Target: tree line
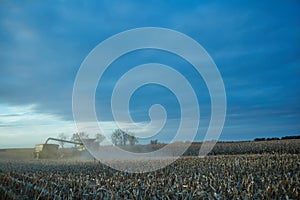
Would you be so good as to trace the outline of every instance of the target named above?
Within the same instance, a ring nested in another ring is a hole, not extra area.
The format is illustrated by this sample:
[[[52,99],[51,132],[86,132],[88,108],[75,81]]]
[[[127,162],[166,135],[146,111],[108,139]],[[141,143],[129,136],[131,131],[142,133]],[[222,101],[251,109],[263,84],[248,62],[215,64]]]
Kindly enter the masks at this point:
[[[130,145],[132,146],[139,142],[138,141],[134,134],[132,133],[127,132],[120,129],[117,129],[113,131],[111,137],[111,142],[115,145]],[[71,136],[70,140],[74,142],[80,143],[85,139],[94,139],[94,143],[98,143],[100,146],[100,144],[105,138],[105,136],[99,133],[95,134],[94,138],[90,138],[88,133],[83,132],[77,132],[79,133],[75,133]],[[58,136],[59,139],[65,140],[68,138],[67,137],[64,133],[60,133]],[[60,144],[63,149],[64,147],[65,142],[61,141],[58,143]],[[76,147],[79,145],[75,144],[74,146]]]
[[[300,139],[300,135],[298,136],[285,136],[280,138],[276,137],[268,138],[255,138],[254,141],[268,141],[277,140],[281,140],[296,139]]]

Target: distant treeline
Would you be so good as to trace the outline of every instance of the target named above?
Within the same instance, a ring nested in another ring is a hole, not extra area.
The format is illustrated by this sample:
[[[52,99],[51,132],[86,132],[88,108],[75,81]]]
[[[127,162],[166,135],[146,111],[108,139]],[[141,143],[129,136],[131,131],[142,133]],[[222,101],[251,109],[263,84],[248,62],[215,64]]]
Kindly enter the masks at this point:
[[[300,135],[298,136],[285,136],[280,138],[276,137],[270,138],[255,138],[254,141],[266,141],[277,140],[281,140],[296,139],[300,139]]]

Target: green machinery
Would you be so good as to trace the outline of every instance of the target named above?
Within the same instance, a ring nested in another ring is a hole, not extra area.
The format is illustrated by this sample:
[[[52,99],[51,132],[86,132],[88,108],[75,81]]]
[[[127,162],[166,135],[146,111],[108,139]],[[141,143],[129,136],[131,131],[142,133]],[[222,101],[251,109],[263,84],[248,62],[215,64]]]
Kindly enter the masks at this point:
[[[60,157],[60,155],[58,151],[59,145],[57,144],[48,144],[48,141],[52,140],[55,141],[67,143],[76,144],[80,146],[81,148],[83,147],[83,143],[81,142],[77,142],[60,139],[49,137],[44,144],[39,144],[35,145],[35,146],[33,154],[34,158],[39,159],[51,159]]]

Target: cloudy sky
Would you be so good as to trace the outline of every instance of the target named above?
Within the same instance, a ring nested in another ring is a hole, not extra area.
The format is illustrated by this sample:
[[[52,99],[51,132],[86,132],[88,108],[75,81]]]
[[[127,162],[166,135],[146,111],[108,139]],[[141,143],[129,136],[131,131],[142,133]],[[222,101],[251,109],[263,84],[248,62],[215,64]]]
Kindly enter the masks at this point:
[[[72,112],[72,93],[74,81],[81,64],[92,49],[107,38],[125,30],[142,27],[164,27],[184,33],[195,40],[205,48],[216,64],[223,79],[227,97],[227,112],[225,125],[219,140],[249,140],[259,137],[279,137],[287,135],[300,135],[300,122],[300,5],[299,1],[225,1],[160,1],[103,1],[99,2],[59,1],[2,1],[0,11],[0,148],[13,147],[32,147],[37,143],[42,143],[50,136],[55,137],[62,133],[70,136],[77,131],[74,124]],[[191,82],[198,98],[201,111],[200,126],[196,140],[202,139],[210,119],[210,98],[205,84],[201,78],[196,76],[193,70],[186,61],[166,52],[149,49],[130,53],[119,58],[109,68],[97,88],[95,105],[98,116],[109,132],[114,128],[110,105],[111,90],[116,82],[122,75],[136,65],[152,62],[162,63],[172,67],[180,72]],[[135,92],[130,102],[130,113],[135,121],[142,124],[149,122],[148,109],[154,104],[160,104],[164,106],[168,115],[168,119],[163,131],[156,138],[162,141],[168,141],[178,126],[180,115],[179,104],[174,95],[168,89],[155,85],[146,85]],[[88,133],[93,136],[97,131]],[[148,74],[141,74],[141,79]]]

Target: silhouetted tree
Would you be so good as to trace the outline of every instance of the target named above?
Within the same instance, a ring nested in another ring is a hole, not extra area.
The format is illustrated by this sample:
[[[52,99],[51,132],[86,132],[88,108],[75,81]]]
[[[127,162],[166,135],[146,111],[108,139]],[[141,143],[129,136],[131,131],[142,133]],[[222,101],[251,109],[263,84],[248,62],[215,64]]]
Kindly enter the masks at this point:
[[[111,136],[112,143],[115,145],[121,145],[122,143],[123,131],[120,129],[118,129],[114,131]]]
[[[67,137],[66,137],[64,133],[60,133],[58,137],[59,139],[66,140]],[[59,141],[59,145],[60,144],[63,149],[64,147],[64,142],[63,141]]]
[[[87,134],[84,132],[80,132],[78,133],[74,133],[71,138],[71,141],[81,143],[83,138],[84,139],[85,139],[89,137],[88,134]],[[74,146],[76,149],[77,145],[77,144],[75,144]]]
[[[254,141],[265,141],[267,139],[263,138],[255,138]]]
[[[157,139],[155,140],[151,140],[150,143],[152,145],[158,144],[158,140]]]
[[[268,138],[265,140],[270,141],[275,140],[279,140],[279,138],[275,137],[271,138]]]
[[[131,134],[129,134],[126,132],[120,129],[118,129],[114,131],[111,136],[112,143],[115,145],[126,145],[128,141],[130,145],[134,145],[138,142],[135,136]]]
[[[128,137],[129,144],[133,146],[134,145],[138,142],[137,138],[133,135],[131,134],[127,134],[127,139]]]
[[[81,140],[78,133],[74,133],[71,138],[71,141],[76,142],[81,142]],[[75,143],[75,148],[77,146]]]
[[[300,139],[300,135],[296,135],[298,136],[287,136],[281,137],[281,140],[296,139]]]

